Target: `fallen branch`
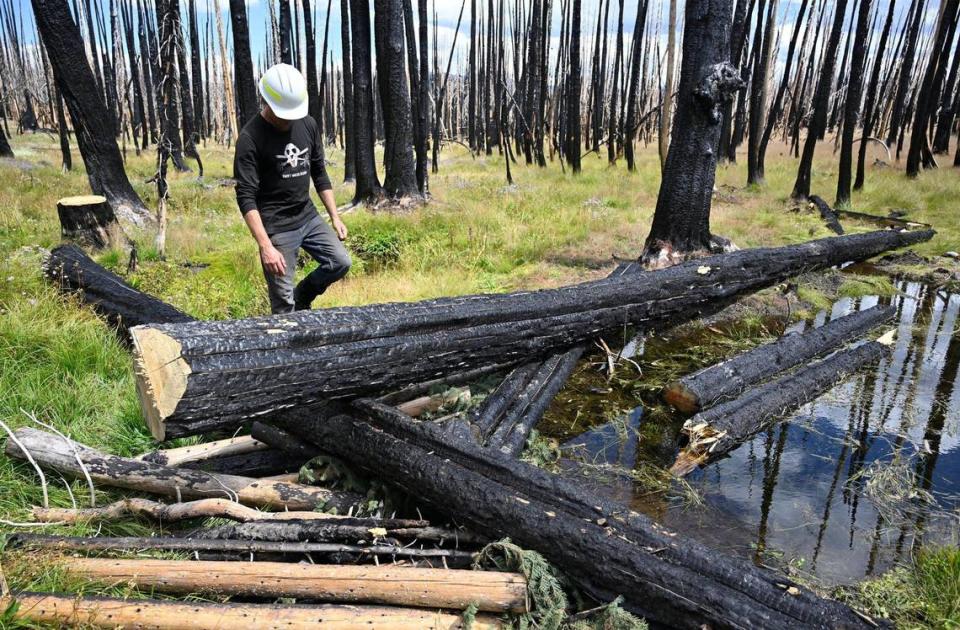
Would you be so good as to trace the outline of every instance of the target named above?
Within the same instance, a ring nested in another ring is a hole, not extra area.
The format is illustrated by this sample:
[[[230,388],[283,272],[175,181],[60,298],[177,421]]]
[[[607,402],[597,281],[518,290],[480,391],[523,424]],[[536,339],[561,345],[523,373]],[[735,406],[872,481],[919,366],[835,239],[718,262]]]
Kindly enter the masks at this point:
[[[120,582],[156,592],[181,595],[194,593],[268,598],[291,597],[312,601],[381,604],[430,608],[463,609],[473,605],[480,611],[521,613],[526,611],[526,582],[522,576],[510,573],[385,566],[336,566],[269,562],[186,561],[145,559],[132,560],[64,557],[57,563],[70,576],[98,582]]]
[[[223,456],[247,454],[258,451],[269,449],[269,445],[258,441],[251,436],[240,436],[231,438],[170,449],[154,451],[140,455],[135,459],[170,466],[180,466],[191,463],[201,462]]]
[[[142,498],[127,498],[103,507],[90,509],[48,508],[33,507],[32,517],[42,523],[55,523],[67,524],[117,520],[131,516],[148,518],[155,521],[169,523],[198,518],[222,518],[245,523],[257,521],[313,520],[332,521],[342,520],[348,517],[319,512],[305,511],[263,512],[229,500],[217,498],[199,500],[181,503],[166,504]],[[424,526],[424,522],[417,521],[402,522],[404,527]],[[376,519],[370,519],[370,526],[380,526]]]
[[[325,542],[351,540],[373,541],[386,538],[479,545],[486,544],[490,540],[467,531],[454,530],[437,527],[412,525],[408,523],[385,520],[379,523],[340,521],[295,520],[265,521],[230,524],[198,531],[196,536],[213,539],[231,539],[292,542],[305,541]]]
[[[666,387],[663,394],[664,400],[675,408],[685,413],[691,414],[724,400],[732,399],[746,392],[749,387],[833,350],[863,335],[876,326],[891,319],[896,313],[896,308],[878,306],[832,320],[820,327],[801,333],[788,333],[773,342],[758,347],[684,377]]]
[[[681,451],[671,469],[674,474],[682,476],[701,466],[726,454],[773,423],[789,411],[815,398],[852,374],[877,362],[889,353],[892,336],[888,334],[877,341],[872,341],[837,353],[819,362],[802,368],[751,390],[738,399],[718,405],[700,413],[685,422],[683,429],[689,440],[688,446]]]
[[[317,402],[379,393],[456,371],[465,371],[493,363],[508,364],[534,360],[586,342],[600,334],[632,323],[646,330],[662,329],[720,309],[738,296],[765,288],[801,272],[864,259],[890,249],[931,239],[933,231],[909,232],[878,231],[778,248],[746,250],[706,258],[651,272],[632,274],[550,290],[329,309],[254,319],[141,326],[132,331],[138,393],[145,419],[157,439],[235,428],[245,422]]]
[[[83,474],[74,456],[78,454],[93,481],[98,484],[150,493],[177,499],[211,498],[220,495],[249,506],[275,509],[310,510],[320,507],[336,508],[341,512],[360,501],[357,495],[335,492],[322,488],[282,482],[274,482],[232,475],[223,475],[161,465],[105,454],[82,445],[35,429],[24,427],[15,431],[16,439],[7,441],[6,452],[9,456],[22,459],[32,457],[41,465],[77,478]]]
[[[0,600],[0,610],[9,610],[13,620],[50,624],[55,627],[79,626],[106,628],[152,628],[156,630],[222,630],[226,628],[310,628],[322,623],[326,630],[346,630],[360,627],[399,630],[445,630],[462,626],[462,614],[419,609],[379,606],[331,605],[282,605],[188,602],[67,596],[24,592]],[[488,614],[477,614],[472,627],[476,630],[492,630],[504,627],[498,618]]]
[[[810,203],[819,211],[821,217],[825,222],[828,228],[835,233],[839,235],[844,234],[844,230],[835,211],[830,206],[827,202],[817,195],[812,195],[808,198]]]
[[[263,553],[274,554],[355,554],[359,556],[389,556],[409,558],[443,558],[461,563],[471,560],[475,554],[455,549],[424,548],[384,544],[362,546],[353,544],[314,542],[260,541],[219,539],[163,537],[73,537],[15,534],[8,539],[6,548],[11,549],[89,552],[113,551],[134,552],[150,550],[201,552],[215,552],[240,554],[249,559],[249,554]]]

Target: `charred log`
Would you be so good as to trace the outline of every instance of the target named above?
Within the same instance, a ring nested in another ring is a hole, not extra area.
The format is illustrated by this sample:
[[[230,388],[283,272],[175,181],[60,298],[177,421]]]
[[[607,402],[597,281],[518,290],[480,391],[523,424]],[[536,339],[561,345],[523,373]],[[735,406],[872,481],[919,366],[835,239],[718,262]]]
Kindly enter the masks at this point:
[[[689,444],[679,455],[671,470],[678,475],[685,475],[698,467],[723,456],[773,423],[786,412],[803,404],[828,390],[837,383],[860,370],[877,362],[889,353],[888,342],[882,339],[842,351],[822,361],[800,369],[752,390],[740,398],[711,408],[689,419],[682,429],[689,439]]]
[[[165,322],[169,323],[195,321],[191,317],[164,302],[130,287],[123,279],[97,264],[75,245],[62,245],[53,249],[44,266],[45,276],[63,291],[77,294],[82,301],[90,305],[116,329],[123,339],[127,340],[130,327],[150,323]]]
[[[891,319],[897,310],[893,307],[882,307],[878,306],[836,319],[822,326],[803,333],[786,334],[774,342],[766,344],[728,360],[711,366],[685,377],[666,387],[663,396],[666,401],[680,411],[691,414],[715,404],[744,394],[749,387],[826,353],[863,335],[874,327]]]
[[[377,393],[486,365],[520,363],[584,343],[607,330],[633,324],[645,330],[663,329],[718,310],[737,297],[772,285],[800,272],[868,258],[886,250],[930,239],[933,231],[903,232],[881,231],[776,248],[746,250],[707,258],[648,273],[632,274],[553,290],[437,299],[410,304],[387,304],[323,310],[284,316],[219,322],[201,322],[145,326],[132,331],[140,403],[154,436],[161,439],[236,427],[249,419],[315,402]]]
[[[810,205],[815,207],[819,211],[820,215],[830,230],[839,235],[844,234],[844,230],[840,222],[837,214],[824,199],[816,195],[810,195],[808,198]]]
[[[441,437],[437,428],[404,417],[379,404],[380,411],[363,420],[344,414],[310,418],[317,410],[300,409],[293,413],[286,427],[360,469],[390,480],[391,484],[477,530],[510,537],[520,545],[540,551],[590,595],[603,602],[623,593],[626,608],[658,623],[681,628],[698,628],[705,624],[720,628],[747,627],[761,623],[768,627],[871,627],[870,623],[842,604],[822,599],[779,574],[721,555],[666,531],[642,515],[590,495],[564,479],[490,450]],[[382,454],[374,463],[367,454],[372,451]],[[375,410],[376,402],[358,406]]]

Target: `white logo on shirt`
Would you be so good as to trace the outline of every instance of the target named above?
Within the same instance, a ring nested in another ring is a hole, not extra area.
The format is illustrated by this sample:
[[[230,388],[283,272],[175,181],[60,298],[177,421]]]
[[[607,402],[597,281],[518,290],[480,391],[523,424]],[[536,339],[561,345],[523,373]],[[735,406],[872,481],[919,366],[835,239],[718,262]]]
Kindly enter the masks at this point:
[[[286,146],[282,155],[275,155],[276,158],[283,161],[281,166],[285,167],[288,166],[295,168],[308,161],[308,148],[299,149],[292,143],[286,144]]]

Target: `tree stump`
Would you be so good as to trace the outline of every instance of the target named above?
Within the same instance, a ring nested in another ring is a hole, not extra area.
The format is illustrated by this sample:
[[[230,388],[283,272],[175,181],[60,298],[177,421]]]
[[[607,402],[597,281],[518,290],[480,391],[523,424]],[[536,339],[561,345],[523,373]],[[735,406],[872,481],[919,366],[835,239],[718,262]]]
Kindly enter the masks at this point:
[[[119,223],[112,207],[104,196],[94,195],[61,198],[56,205],[61,226],[61,235],[64,240],[76,242],[94,249],[100,249],[110,246],[122,246],[129,243]]]

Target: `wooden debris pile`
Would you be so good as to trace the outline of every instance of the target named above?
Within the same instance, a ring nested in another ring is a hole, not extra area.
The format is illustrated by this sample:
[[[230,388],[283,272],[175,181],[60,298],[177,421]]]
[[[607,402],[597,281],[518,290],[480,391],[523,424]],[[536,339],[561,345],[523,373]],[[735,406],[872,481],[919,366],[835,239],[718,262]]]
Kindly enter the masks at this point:
[[[933,231],[880,231],[778,248],[738,251],[647,273],[625,264],[606,279],[554,290],[447,298],[408,304],[383,304],[223,322],[202,322],[134,289],[71,246],[56,248],[46,265],[48,275],[95,308],[132,342],[140,404],[156,439],[200,435],[214,441],[127,458],[102,453],[59,435],[22,427],[6,442],[8,455],[101,485],[165,497],[171,504],[131,497],[101,508],[36,508],[36,521],[70,523],[139,516],[167,526],[206,517],[226,518],[234,523],[147,538],[20,536],[11,541],[12,552],[41,550],[74,555],[149,550],[189,553],[192,561],[70,557],[64,564],[70,574],[95,580],[122,581],[162,592],[328,602],[323,606],[293,606],[280,613],[265,604],[192,605],[152,601],[135,610],[113,600],[73,600],[26,593],[39,618],[91,618],[98,606],[134,624],[148,608],[157,618],[193,613],[197,618],[258,619],[274,614],[394,627],[451,627],[459,621],[454,612],[425,615],[417,610],[479,610],[477,628],[497,625],[494,615],[529,611],[524,575],[465,571],[485,543],[505,537],[542,555],[599,604],[622,598],[624,609],[673,627],[872,627],[878,624],[840,603],[819,596],[779,574],[681,538],[644,516],[584,491],[576,483],[517,460],[529,434],[566,381],[588,343],[602,334],[634,327],[648,333],[716,312],[740,297],[802,272],[859,260],[930,238]],[[883,354],[882,344],[870,342],[789,373],[792,381],[752,388],[759,380],[744,363],[736,389],[712,386],[709,376],[690,379],[678,391],[701,407],[746,391],[746,396],[709,408],[704,414],[738,402],[760,423],[836,381],[839,375]],[[382,481],[449,526],[435,526],[421,517],[402,519],[357,513],[366,498],[353,487],[328,488],[298,483],[295,471],[318,456],[335,458],[368,479]],[[882,309],[821,332],[800,344],[786,338],[770,351],[786,367],[798,366],[890,316]],[[438,421],[417,420],[416,415],[439,412],[452,398],[429,394],[439,385],[459,385],[498,371],[507,375],[478,408]],[[719,420],[706,422],[732,446],[757,426],[728,427]],[[778,393],[775,406],[761,392]]]

